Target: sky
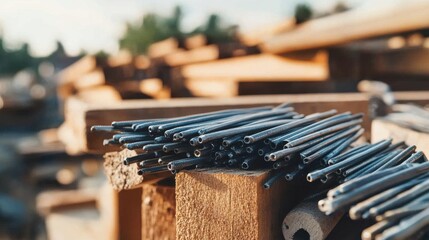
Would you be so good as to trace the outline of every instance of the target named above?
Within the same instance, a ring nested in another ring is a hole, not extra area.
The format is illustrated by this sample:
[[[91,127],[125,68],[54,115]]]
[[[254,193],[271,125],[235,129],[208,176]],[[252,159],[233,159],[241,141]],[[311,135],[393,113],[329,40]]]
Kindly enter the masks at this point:
[[[25,42],[30,44],[31,53],[36,56],[44,56],[53,51],[57,40],[62,42],[68,54],[73,55],[77,54],[83,50],[93,53],[103,50],[112,54],[119,50],[118,40],[125,31],[125,23],[130,22],[139,22],[145,13],[154,12],[166,16],[171,14],[173,8],[178,5],[182,6],[184,13],[183,26],[184,30],[190,30],[202,24],[210,13],[217,13],[229,24],[237,24],[242,32],[256,30],[270,24],[275,24],[293,15],[294,6],[298,3],[305,2],[309,3],[319,11],[329,10],[336,4],[337,0],[320,0],[314,1],[290,0],[147,0],[17,0],[0,0],[0,29],[8,47],[12,48]],[[343,1],[353,6],[357,0]]]

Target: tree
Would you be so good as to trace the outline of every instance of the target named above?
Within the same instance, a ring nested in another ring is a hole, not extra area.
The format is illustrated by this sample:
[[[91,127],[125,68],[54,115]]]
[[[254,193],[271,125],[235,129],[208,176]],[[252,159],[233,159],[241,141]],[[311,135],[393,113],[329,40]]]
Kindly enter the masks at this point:
[[[169,18],[164,18],[158,15],[151,13],[145,15],[140,25],[127,24],[127,29],[125,34],[120,40],[120,47],[127,49],[134,53],[145,53],[150,45],[155,42],[163,40],[169,37],[173,37],[180,38],[184,36],[180,28],[182,16],[182,12],[180,7],[176,7],[174,11],[173,16]]]
[[[204,34],[207,38],[209,43],[218,43],[229,42],[234,40],[235,36],[236,27],[234,26],[223,27],[221,23],[221,17],[215,14],[211,14],[208,18],[206,24],[201,27],[198,28],[193,31],[193,34]]]
[[[234,33],[235,28],[230,26],[226,27],[222,26],[220,17],[214,14],[210,15],[206,23],[202,26],[198,27],[193,31],[189,33],[183,32],[181,28],[181,24],[183,16],[183,12],[179,6],[177,6],[170,17],[162,17],[153,13],[146,14],[140,24],[132,24],[128,23],[126,29],[125,33],[119,42],[121,48],[127,49],[133,53],[137,54],[146,53],[148,48],[151,44],[171,37],[176,38],[180,43],[188,36],[201,33],[207,36],[210,43],[214,43],[231,41],[233,39],[235,32]]]
[[[301,3],[303,4],[298,4],[295,9],[295,14],[294,14],[296,21],[297,25],[298,24],[302,23],[308,20],[312,17],[313,13],[309,5],[307,4]]]

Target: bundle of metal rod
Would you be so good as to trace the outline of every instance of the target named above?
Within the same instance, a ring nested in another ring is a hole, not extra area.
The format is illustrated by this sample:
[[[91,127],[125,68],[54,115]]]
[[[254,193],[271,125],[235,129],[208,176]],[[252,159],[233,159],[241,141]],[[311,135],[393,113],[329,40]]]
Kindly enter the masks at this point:
[[[423,153],[421,152],[414,153],[415,146],[406,147],[404,142],[399,142],[391,145],[392,139],[386,139],[373,144],[363,144],[338,155],[333,157],[328,155],[324,160],[324,167],[311,172],[307,176],[307,181],[312,182],[318,180],[325,181],[333,178],[340,179],[341,182],[345,182],[366,175],[370,173],[377,172],[402,164],[415,162],[422,159]]]
[[[309,172],[323,167],[327,165],[327,160],[343,155],[353,142],[355,142],[364,132],[360,125],[362,121],[362,114],[352,114],[348,112],[343,114],[332,115],[324,119],[298,127],[290,123],[288,128],[281,128],[279,127],[262,131],[245,137],[244,142],[249,143],[263,139],[271,150],[262,149],[265,161],[273,163],[273,168],[277,170],[264,184],[264,188],[270,188],[274,182],[283,177],[289,181],[293,180],[300,176],[304,176]],[[305,119],[300,120],[305,122]]]
[[[390,140],[386,140],[363,147],[341,160],[337,159],[331,159],[332,165],[326,168],[330,171],[322,169],[309,174],[309,179],[314,180],[326,174],[334,174],[340,172],[345,173],[350,169],[359,173],[342,184],[328,191],[327,198],[320,200],[318,204],[321,211],[329,215],[335,212],[349,209],[350,219],[364,219],[373,218],[379,222],[362,232],[362,239],[415,239],[429,224],[429,171],[429,164],[422,152],[412,153],[416,147],[412,146],[402,149],[403,143],[394,144],[389,146],[384,144]],[[345,166],[333,167],[343,162],[352,162],[356,161],[352,167]],[[370,149],[378,149],[376,154],[370,154]],[[344,154],[351,153],[353,149]],[[366,156],[361,158],[355,156]]]
[[[174,173],[183,169],[191,169],[197,167],[225,166],[245,169],[266,168],[276,168],[276,178],[270,178],[265,185],[268,189],[277,179],[284,178],[291,180],[311,169],[318,166],[317,162],[321,162],[325,156],[337,156],[346,150],[363,132],[360,126],[362,114],[339,113],[335,110],[312,114],[305,116],[294,111],[290,104],[283,104],[276,107],[264,107],[226,110],[173,118],[113,122],[110,126],[93,126],[91,130],[112,132],[112,138],[103,142],[136,151],[138,155],[124,159],[124,164],[139,164],[139,174],[143,175],[163,171],[170,171]],[[302,160],[301,164],[298,159]]]

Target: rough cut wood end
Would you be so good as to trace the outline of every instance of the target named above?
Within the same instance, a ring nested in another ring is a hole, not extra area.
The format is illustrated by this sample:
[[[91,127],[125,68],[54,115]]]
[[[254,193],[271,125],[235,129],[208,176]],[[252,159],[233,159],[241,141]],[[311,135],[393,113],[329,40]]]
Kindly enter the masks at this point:
[[[135,187],[139,185],[143,182],[143,177],[137,174],[138,169],[136,164],[132,164],[128,166],[123,164],[124,159],[127,157],[135,156],[137,152],[129,150],[123,150],[119,152],[109,152],[104,155],[104,160],[105,158],[104,165],[105,173],[109,181],[115,190],[121,190],[130,189]]]
[[[138,170],[137,164],[126,165],[122,164],[125,158],[137,155],[136,151],[125,149],[119,152],[109,152],[104,155],[104,165],[105,173],[109,181],[115,190],[123,190],[137,188],[135,187],[140,187],[142,183],[155,183],[163,179],[168,178],[174,176],[169,172],[162,172],[150,174],[143,176],[137,174]]]

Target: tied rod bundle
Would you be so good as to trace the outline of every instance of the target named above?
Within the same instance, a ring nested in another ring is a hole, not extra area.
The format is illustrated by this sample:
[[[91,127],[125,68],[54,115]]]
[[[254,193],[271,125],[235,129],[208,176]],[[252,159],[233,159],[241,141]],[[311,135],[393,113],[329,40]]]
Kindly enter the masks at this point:
[[[305,116],[296,112],[288,103],[273,107],[264,107],[226,110],[173,118],[126,121],[113,122],[111,126],[93,126],[91,130],[112,132],[112,138],[104,140],[104,144],[114,145],[136,151],[138,155],[124,159],[124,164],[138,164],[139,168],[138,173],[144,175],[159,172],[170,171],[174,174],[183,169],[188,169],[218,166],[238,167],[244,169],[267,168],[275,168],[275,173],[265,182],[264,187],[268,188],[281,177],[291,180],[299,175],[303,175],[311,169],[317,168],[326,156],[337,156],[347,149],[363,132],[360,126],[362,114],[352,114],[348,112],[340,114],[335,110],[312,114]],[[302,157],[303,163],[298,162]]]
[[[373,144],[363,145],[354,148],[335,158],[328,160],[329,167],[312,172],[307,175],[307,180],[312,181],[337,175],[343,183],[327,192],[327,198],[320,200],[318,204],[321,211],[328,215],[348,208],[350,217],[355,220],[372,218],[378,221],[376,224],[362,231],[362,239],[404,239],[417,238],[424,228],[429,226],[429,163],[421,151],[414,152],[415,146],[406,147],[403,141],[392,145],[390,139]]]

